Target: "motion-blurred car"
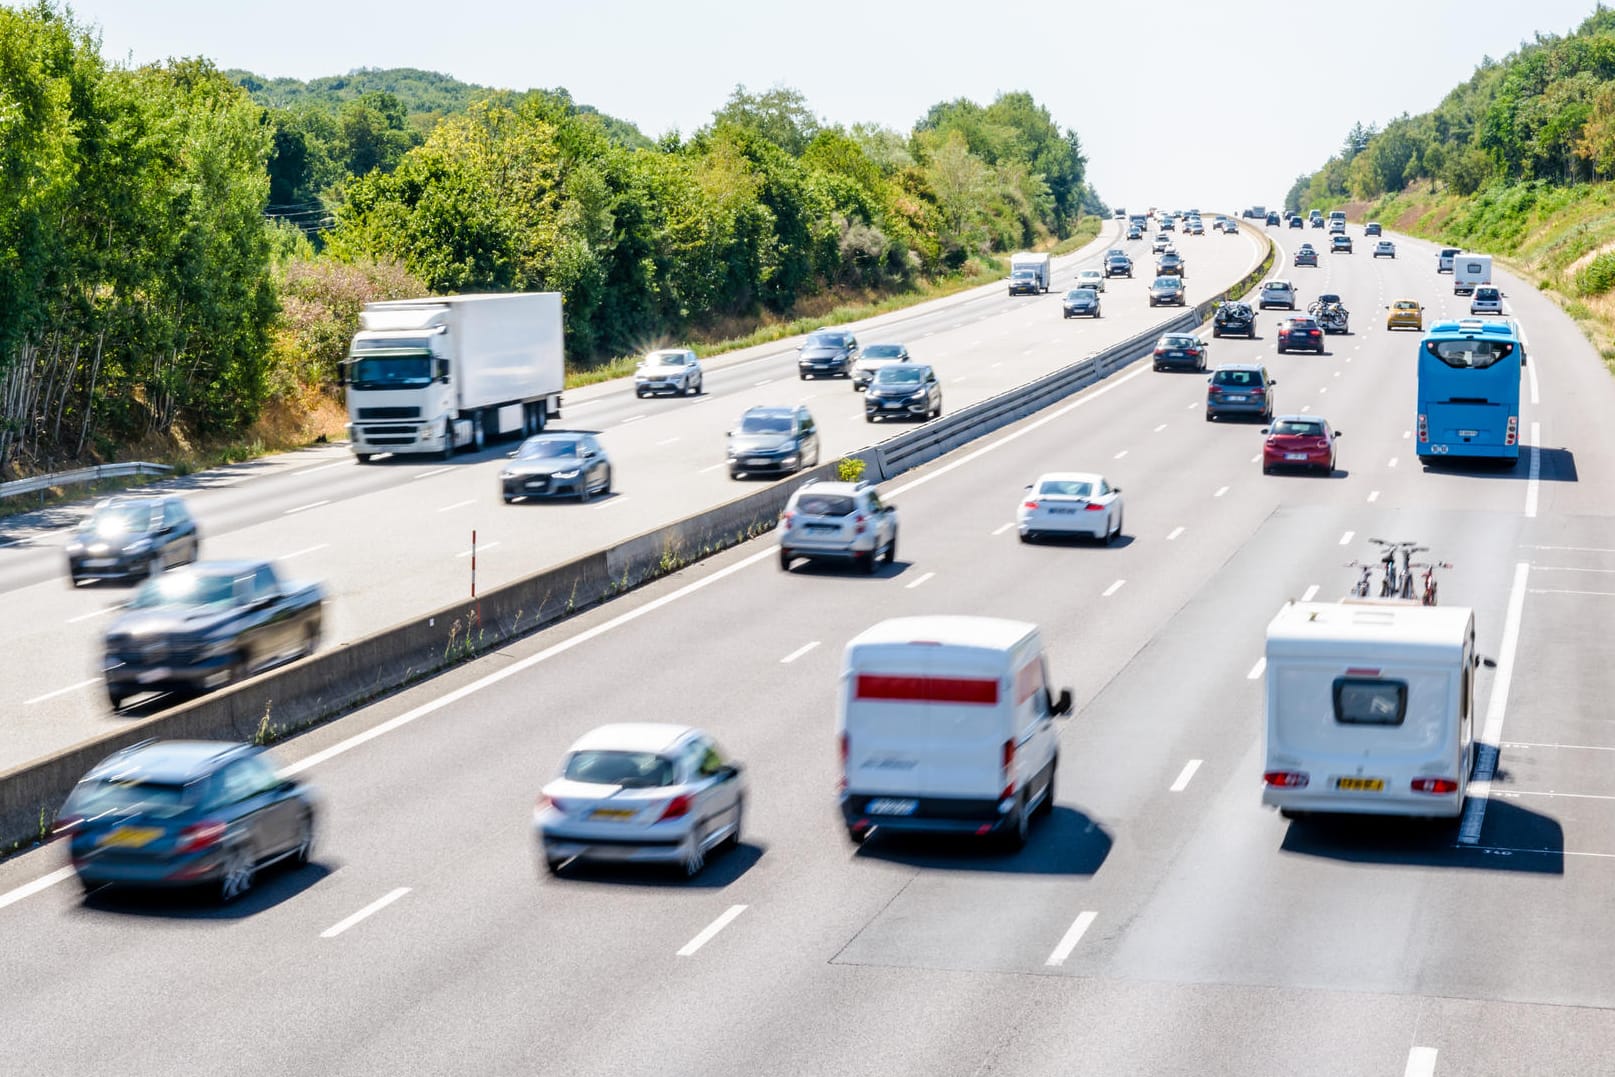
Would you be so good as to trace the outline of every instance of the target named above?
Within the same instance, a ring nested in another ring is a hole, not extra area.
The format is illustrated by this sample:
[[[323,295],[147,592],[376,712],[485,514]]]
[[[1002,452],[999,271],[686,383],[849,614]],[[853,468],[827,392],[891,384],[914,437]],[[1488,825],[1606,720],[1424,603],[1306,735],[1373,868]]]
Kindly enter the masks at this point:
[[[1106,276],[1102,271],[1095,269],[1086,269],[1078,272],[1075,282],[1074,287],[1081,288],[1089,288],[1102,293],[1106,290]]]
[[[1309,244],[1303,244],[1294,252],[1293,261],[1293,266],[1309,266],[1316,267],[1318,263],[1318,256],[1316,250]]]
[[[1364,233],[1365,237],[1382,236],[1382,228],[1380,222],[1368,222],[1365,226]]]
[[[593,434],[572,432],[546,432],[524,440],[500,471],[499,480],[503,502],[509,504],[519,498],[576,497],[581,502],[588,502],[595,493],[608,494],[612,493],[613,471],[611,461],[603,446]]]
[[[1165,275],[1156,277],[1149,288],[1149,306],[1154,307],[1160,305],[1186,305],[1186,292],[1182,278],[1178,276]]]
[[[1346,226],[1346,222],[1342,219],[1335,218],[1329,221],[1327,231],[1332,236],[1345,234]]]
[[[199,552],[199,534],[195,523],[182,498],[171,495],[154,496],[120,496],[101,501],[68,538],[65,549],[71,583],[76,586],[84,580],[142,578],[162,571],[170,566],[195,562]]]
[[[1087,287],[1078,287],[1067,291],[1062,300],[1063,318],[1068,319],[1075,316],[1090,316],[1096,318],[1100,317],[1100,298],[1094,289]]]
[[[558,776],[544,786],[533,812],[533,829],[546,869],[554,875],[572,860],[670,864],[692,878],[703,869],[708,854],[718,848],[739,846],[745,809],[746,785],[740,764],[726,758],[710,735],[691,727],[657,723],[624,723],[600,726],[576,741],[567,751]]]
[[[1110,545],[1122,532],[1124,507],[1120,487],[1112,487],[1100,473],[1057,472],[1044,474],[1025,488],[1025,494],[1017,510],[1017,527],[1020,540],[1026,543],[1051,534],[1084,535]]]
[[[1213,318],[1213,337],[1240,335],[1254,340],[1256,316],[1249,304],[1242,301],[1235,300],[1222,303],[1217,308]]]
[[[1316,320],[1309,316],[1292,316],[1279,321],[1276,331],[1276,347],[1279,354],[1299,350],[1314,351],[1322,355],[1325,350],[1324,333]]]
[[[1191,334],[1169,333],[1159,338],[1152,355],[1152,369],[1157,372],[1170,367],[1186,368],[1203,372],[1206,368],[1209,348],[1201,338]]]
[[[1377,242],[1371,255],[1375,258],[1383,256],[1395,259],[1396,255],[1396,248],[1394,242],[1386,240],[1382,240]]]
[[[870,482],[808,482],[794,492],[782,513],[778,530],[780,568],[789,572],[795,559],[849,561],[864,573],[873,573],[878,565],[894,562],[898,535],[898,516],[895,506],[883,503]]]
[[[1291,282],[1279,279],[1273,279],[1263,283],[1259,293],[1258,307],[1263,310],[1273,307],[1281,307],[1291,310],[1295,310],[1296,298],[1296,290]]]
[[[1331,253],[1353,253],[1353,241],[1349,236],[1342,233],[1337,233],[1331,237]]]
[[[893,343],[868,344],[861,349],[852,371],[852,383],[855,391],[864,391],[879,369],[892,364],[909,362],[912,358],[905,345]]]
[[[174,740],[144,741],[115,752],[93,767],[74,787],[58,817],[54,832],[67,841],[72,867],[86,892],[100,887],[167,888],[211,886],[222,901],[230,902],[250,892],[259,870],[282,860],[299,867],[310,861],[316,834],[317,804],[310,790],[298,781],[282,778],[263,748],[237,743]]]
[[[726,458],[731,478],[760,474],[785,474],[816,465],[819,461],[820,445],[816,423],[806,406],[755,406],[743,413],[738,426],[727,433]]]
[[[689,349],[664,349],[651,352],[638,364],[634,377],[636,395],[642,398],[648,395],[663,392],[693,396],[701,393],[703,378],[702,367],[694,351]]]
[[[1157,260],[1156,271],[1158,276],[1171,275],[1182,277],[1186,276],[1185,267],[1185,261],[1182,256],[1173,251],[1167,250]]]
[[[1499,315],[1503,313],[1503,295],[1499,288],[1487,286],[1477,286],[1471,299],[1470,310],[1471,315],[1495,314]]]
[[[1225,364],[1215,369],[1209,378],[1204,414],[1208,423],[1228,414],[1256,415],[1266,419],[1272,419],[1275,379],[1270,377],[1261,364]]]
[[[1280,467],[1295,467],[1332,473],[1336,464],[1336,440],[1340,435],[1322,418],[1309,415],[1277,416],[1269,427],[1263,429],[1265,436],[1262,453],[1262,469],[1264,474],[1271,474]]]
[[[943,401],[940,381],[930,365],[910,363],[885,367],[877,372],[865,393],[865,416],[868,423],[892,418],[916,418],[924,421],[942,415]]]
[[[849,377],[858,346],[857,341],[852,333],[841,330],[823,330],[810,334],[798,349],[798,361],[799,378],[803,380],[821,376]]]

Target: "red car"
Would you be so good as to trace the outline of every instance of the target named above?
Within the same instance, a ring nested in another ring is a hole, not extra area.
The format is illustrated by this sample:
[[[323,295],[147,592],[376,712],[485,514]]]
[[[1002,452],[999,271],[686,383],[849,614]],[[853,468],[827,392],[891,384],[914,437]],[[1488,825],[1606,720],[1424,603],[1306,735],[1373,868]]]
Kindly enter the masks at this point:
[[[1324,334],[1317,322],[1310,317],[1291,317],[1280,322],[1277,331],[1277,351],[1282,354],[1292,350],[1312,350],[1321,355],[1325,352]]]
[[[1342,435],[1331,428],[1325,419],[1309,415],[1278,416],[1263,432],[1266,436],[1262,456],[1263,474],[1270,474],[1279,467],[1295,467],[1309,470],[1320,469],[1326,474],[1332,473],[1336,463],[1336,441]]]

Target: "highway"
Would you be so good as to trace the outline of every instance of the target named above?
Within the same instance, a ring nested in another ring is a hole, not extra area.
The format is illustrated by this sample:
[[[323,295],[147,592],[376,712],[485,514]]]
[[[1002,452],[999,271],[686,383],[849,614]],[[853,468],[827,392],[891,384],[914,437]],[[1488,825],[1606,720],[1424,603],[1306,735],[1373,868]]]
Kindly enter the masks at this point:
[[[772,1074],[1596,1075],[1615,1057],[1615,936],[1601,929],[1615,875],[1615,725],[1602,712],[1615,678],[1602,653],[1615,592],[1609,498],[1615,451],[1603,428],[1615,388],[1596,353],[1552,303],[1503,273],[1510,306],[1531,339],[1522,461],[1510,470],[1423,470],[1412,447],[1415,333],[1386,333],[1382,306],[1404,295],[1459,314],[1429,245],[1398,236],[1399,259],[1323,254],[1319,269],[1278,268],[1302,293],[1341,292],[1354,323],[1322,356],[1273,354],[1274,311],[1260,315],[1258,339],[1213,341],[1213,362],[1261,359],[1278,379],[1277,409],[1325,415],[1345,435],[1332,477],[1260,474],[1258,424],[1203,421],[1204,378],[1134,366],[1065,402],[883,486],[902,516],[900,560],[870,578],[824,568],[780,573],[769,538],[748,543],[281,746],[279,758],[318,785],[328,810],[316,867],[266,877],[255,894],[230,907],[79,893],[54,846],[0,864],[0,927],[9,943],[0,1072]],[[1369,534],[1419,539],[1456,566],[1442,577],[1442,603],[1474,606],[1482,651],[1499,662],[1478,681],[1485,740],[1501,748],[1498,774],[1471,842],[1448,823],[1285,821],[1260,806],[1263,628],[1285,599],[1342,595]],[[945,611],[1017,617],[1043,626],[1055,684],[1073,687],[1056,809],[1014,856],[944,840],[846,841],[835,806],[834,694],[844,641],[883,617]],[[534,858],[530,806],[569,742],[596,723],[648,717],[703,726],[749,768],[746,841],[689,884],[650,872],[577,868],[550,879]],[[1115,545],[1017,543],[1011,523],[1022,486],[1042,470],[1101,469],[1126,492],[1126,535]],[[1005,355],[1031,330],[1006,314],[984,347]],[[1299,233],[1270,230],[1287,250]]]
[[[636,398],[624,381],[566,394],[565,425],[598,431],[614,463],[615,496],[577,502],[502,504],[497,479],[510,443],[450,463],[403,458],[361,467],[344,445],[228,468],[168,484],[188,491],[207,557],[271,557],[288,577],[321,579],[326,583],[325,646],[383,629],[470,594],[472,534],[477,534],[476,582],[480,591],[607,546],[755,489],[756,482],[731,480],[724,466],[724,434],[751,404],[807,402],[822,428],[825,461],[912,427],[907,424],[870,425],[863,418],[861,398],[845,380],[797,380],[794,342],[783,341],[710,362],[705,391],[699,398]],[[61,532],[26,531],[15,523],[17,545],[0,547],[0,587],[11,615],[0,628],[0,647],[30,676],[0,678],[0,771],[161,710],[168,697],[145,697],[113,715],[102,690],[100,639],[111,607],[130,593],[125,585],[66,585]],[[1136,278],[1111,281],[1100,320],[1060,318],[1059,294],[1117,240],[1117,224],[1107,221],[1100,239],[1056,263],[1055,289],[1040,297],[1009,297],[999,283],[857,325],[862,342],[896,338],[907,342],[918,360],[934,362],[943,381],[945,413],[1033,379],[1177,315],[1177,308],[1150,308],[1145,297],[1153,263],[1146,243],[1125,243],[1137,261]],[[1191,303],[1220,291],[1252,269],[1266,250],[1249,234],[1239,237],[1183,237]]]

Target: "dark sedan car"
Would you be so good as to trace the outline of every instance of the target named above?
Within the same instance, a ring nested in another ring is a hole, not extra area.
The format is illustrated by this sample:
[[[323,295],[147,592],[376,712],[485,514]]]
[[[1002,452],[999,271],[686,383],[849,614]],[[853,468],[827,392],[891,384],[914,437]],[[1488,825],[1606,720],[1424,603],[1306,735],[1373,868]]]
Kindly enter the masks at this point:
[[[1305,221],[1298,215],[1292,215],[1289,220],[1289,227],[1293,229],[1305,228]]]
[[[1283,320],[1278,324],[1276,339],[1277,351],[1281,354],[1297,350],[1314,351],[1322,355],[1325,349],[1324,334],[1318,323],[1312,317],[1294,316]]]
[[[1365,225],[1364,236],[1378,236],[1382,235],[1382,225],[1378,222],[1370,222]]]
[[[174,565],[195,562],[199,551],[199,532],[183,500],[176,496],[119,496],[100,502],[70,536],[66,544],[70,580],[75,585],[90,579],[122,579],[146,577]]]
[[[1164,334],[1158,341],[1152,356],[1153,370],[1160,371],[1168,367],[1179,367],[1204,372],[1207,364],[1208,347],[1199,337],[1189,334]]]
[[[942,414],[942,390],[934,369],[926,363],[884,367],[877,372],[865,395],[866,421],[873,422],[890,418],[916,418],[923,421]]]
[[[1159,276],[1152,283],[1149,290],[1149,303],[1151,307],[1162,305],[1186,306],[1186,292],[1182,278],[1177,276]]]
[[[825,330],[810,334],[798,350],[798,362],[799,378],[805,379],[822,376],[849,377],[855,358],[857,342],[853,334],[845,331]]]
[[[1017,295],[1038,295],[1043,291],[1042,278],[1037,271],[1030,269],[1022,269],[1013,271],[1008,282],[1008,294],[1012,296]]]
[[[1256,315],[1248,303],[1240,301],[1232,301],[1219,304],[1213,319],[1213,337],[1234,335],[1240,335],[1254,340]]]
[[[1114,252],[1107,256],[1104,267],[1105,277],[1122,276],[1130,278],[1133,276],[1133,261],[1130,256],[1120,252]]]
[[[1270,420],[1273,413],[1273,390],[1277,380],[1270,377],[1264,367],[1258,364],[1226,364],[1217,368],[1209,378],[1204,418],[1209,422],[1228,414],[1254,415]]]
[[[1181,255],[1174,252],[1169,251],[1162,254],[1157,261],[1156,271],[1158,276],[1173,275],[1181,277],[1186,277],[1185,262]]]
[[[299,867],[309,861],[314,846],[317,809],[312,793],[298,781],[281,778],[267,753],[253,745],[200,741],[145,741],[114,753],[95,766],[75,786],[58,817],[54,833],[68,841],[72,866],[86,892],[102,886],[157,888],[211,886],[225,903],[251,890],[259,869],[283,860]]]
[[[1293,259],[1293,266],[1309,266],[1316,267],[1318,263],[1317,251],[1309,244],[1304,244],[1296,250]]]
[[[613,477],[611,462],[603,447],[592,434],[582,433],[550,432],[529,437],[510,455],[511,459],[501,470],[499,478],[503,500],[507,505],[518,498],[569,496],[586,502],[596,493],[611,494]]]
[[[1063,318],[1069,319],[1074,316],[1090,316],[1096,318],[1100,317],[1100,299],[1096,289],[1083,287],[1070,289],[1062,299]]]
[[[819,432],[813,417],[805,406],[755,406],[743,413],[738,427],[727,432],[726,458],[731,479],[744,475],[791,473],[818,464],[820,451]]]

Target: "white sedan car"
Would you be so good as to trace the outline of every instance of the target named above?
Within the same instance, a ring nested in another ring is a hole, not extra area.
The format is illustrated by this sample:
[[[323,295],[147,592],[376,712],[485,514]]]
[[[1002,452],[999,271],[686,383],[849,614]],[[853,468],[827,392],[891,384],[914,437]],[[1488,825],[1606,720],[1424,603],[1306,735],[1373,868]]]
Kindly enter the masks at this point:
[[[1109,545],[1122,533],[1124,508],[1120,488],[1111,485],[1100,474],[1079,472],[1045,473],[1025,489],[1025,494],[1017,512],[1017,525],[1020,541],[1031,542],[1045,535],[1086,535]]]
[[[573,744],[564,757],[560,775],[545,786],[534,809],[533,826],[546,867],[553,875],[572,859],[671,864],[691,878],[702,870],[707,853],[720,846],[732,848],[740,842],[746,788],[739,763],[726,759],[708,733],[685,726],[656,723],[625,723],[600,726]]]
[[[1095,269],[1089,269],[1078,272],[1074,288],[1091,288],[1100,293],[1105,292],[1105,277],[1102,271]]]

